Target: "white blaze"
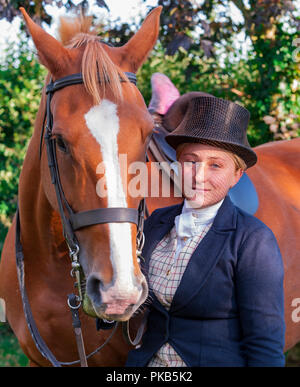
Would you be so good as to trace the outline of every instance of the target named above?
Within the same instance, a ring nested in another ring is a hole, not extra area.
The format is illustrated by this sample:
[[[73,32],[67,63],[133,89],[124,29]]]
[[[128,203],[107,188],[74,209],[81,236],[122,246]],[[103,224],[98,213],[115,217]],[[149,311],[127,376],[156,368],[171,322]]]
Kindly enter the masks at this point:
[[[117,114],[117,106],[110,101],[104,99],[100,104],[91,108],[85,115],[85,119],[87,126],[92,134],[99,144],[105,168],[105,175],[107,190],[108,207],[127,207],[126,197],[124,191],[122,183],[118,152],[118,148],[119,118]],[[132,282],[133,274],[131,223],[108,223],[110,235],[110,257],[114,271],[114,278],[116,281],[113,286],[115,292],[128,292],[132,291],[134,286]]]

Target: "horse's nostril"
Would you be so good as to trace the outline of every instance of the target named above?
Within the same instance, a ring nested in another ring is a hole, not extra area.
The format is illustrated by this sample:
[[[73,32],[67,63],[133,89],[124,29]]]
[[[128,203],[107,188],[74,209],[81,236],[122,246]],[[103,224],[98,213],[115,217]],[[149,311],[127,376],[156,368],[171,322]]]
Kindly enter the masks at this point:
[[[102,282],[101,281],[97,274],[91,274],[88,278],[86,287],[87,291],[87,293],[89,297],[95,306],[101,306],[102,301],[101,298],[101,293],[100,291]]]

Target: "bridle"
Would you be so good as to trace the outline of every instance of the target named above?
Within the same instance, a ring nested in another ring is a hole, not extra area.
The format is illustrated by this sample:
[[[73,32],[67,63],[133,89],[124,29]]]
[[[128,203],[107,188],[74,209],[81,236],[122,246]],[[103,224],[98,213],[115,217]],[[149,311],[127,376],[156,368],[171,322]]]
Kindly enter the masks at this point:
[[[81,73],[76,73],[49,83],[46,88],[46,94],[47,96],[45,118],[46,116],[46,123],[44,139],[47,151],[48,166],[50,171],[52,184],[54,185],[59,211],[62,223],[64,236],[69,249],[69,253],[72,260],[72,265],[75,270],[79,269],[78,257],[80,246],[75,234],[76,230],[93,225],[114,222],[127,222],[137,224],[137,251],[139,252],[142,248],[141,244],[143,240],[143,235],[144,205],[145,201],[142,199],[138,209],[120,207],[110,208],[101,208],[80,212],[74,212],[67,200],[64,193],[60,179],[59,170],[56,154],[56,139],[52,137],[53,123],[53,116],[51,110],[51,101],[54,93],[59,90],[68,86],[75,85],[83,83],[83,78]],[[129,81],[136,85],[136,76],[132,73],[125,73]],[[120,77],[122,83],[127,81]]]
[[[54,93],[59,90],[72,85],[84,84],[83,78],[81,73],[76,73],[59,79],[55,81],[50,80],[49,84],[46,87],[46,108],[41,132],[40,149],[40,157],[41,159],[43,139],[46,146],[48,164],[52,183],[54,186],[63,229],[63,234],[69,250],[72,268],[71,273],[76,279],[76,286],[78,290],[78,295],[69,295],[68,300],[68,305],[72,313],[72,318],[80,360],[73,362],[64,363],[57,360],[49,349],[37,330],[31,311],[26,292],[24,278],[24,256],[21,241],[21,235],[19,213],[17,208],[16,221],[16,254],[17,270],[23,305],[24,312],[29,330],[38,349],[44,357],[48,359],[54,366],[69,365],[79,363],[87,366],[86,359],[99,351],[109,340],[116,329],[117,323],[115,326],[112,333],[108,338],[97,350],[86,356],[82,339],[78,310],[82,303],[81,277],[83,272],[79,260],[79,256],[80,246],[75,234],[76,231],[82,228],[98,224],[114,222],[127,222],[136,224],[137,228],[136,247],[137,256],[139,261],[144,242],[144,236],[143,231],[145,207],[145,199],[143,198],[140,203],[138,209],[118,207],[101,208],[80,212],[74,212],[67,200],[64,194],[60,178],[58,164],[56,154],[56,139],[52,136],[53,124],[53,116],[51,110],[51,101]],[[124,72],[127,78],[132,83],[136,86],[136,75],[129,72]],[[127,82],[127,80],[120,77],[120,82]],[[133,344],[130,338],[126,337],[127,341]],[[128,328],[122,331],[128,334]]]

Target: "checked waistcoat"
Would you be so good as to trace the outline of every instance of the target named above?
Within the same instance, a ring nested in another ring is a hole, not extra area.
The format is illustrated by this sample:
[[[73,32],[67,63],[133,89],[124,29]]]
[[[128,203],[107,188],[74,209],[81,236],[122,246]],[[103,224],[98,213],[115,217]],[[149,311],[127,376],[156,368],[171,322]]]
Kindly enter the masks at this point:
[[[198,245],[211,227],[212,222],[204,227],[200,233],[191,237],[186,239],[183,247],[176,258],[177,235],[175,225],[171,230],[158,244],[152,254],[149,265],[149,285],[162,305],[169,310],[174,296],[190,258]],[[153,357],[148,364],[149,367],[184,367],[186,365],[170,344],[166,342]]]

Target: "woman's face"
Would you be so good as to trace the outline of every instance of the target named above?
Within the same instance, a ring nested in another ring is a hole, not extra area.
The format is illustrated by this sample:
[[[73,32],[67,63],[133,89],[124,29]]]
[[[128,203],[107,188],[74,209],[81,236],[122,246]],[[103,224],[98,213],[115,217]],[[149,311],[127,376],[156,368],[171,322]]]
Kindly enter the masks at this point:
[[[208,145],[194,143],[196,144],[187,144],[180,153],[179,160],[182,170],[183,192],[190,205],[196,208],[201,208],[213,205],[223,199],[226,195],[229,189],[235,185],[243,174],[241,169],[237,170],[233,159],[226,151],[216,147]]]

